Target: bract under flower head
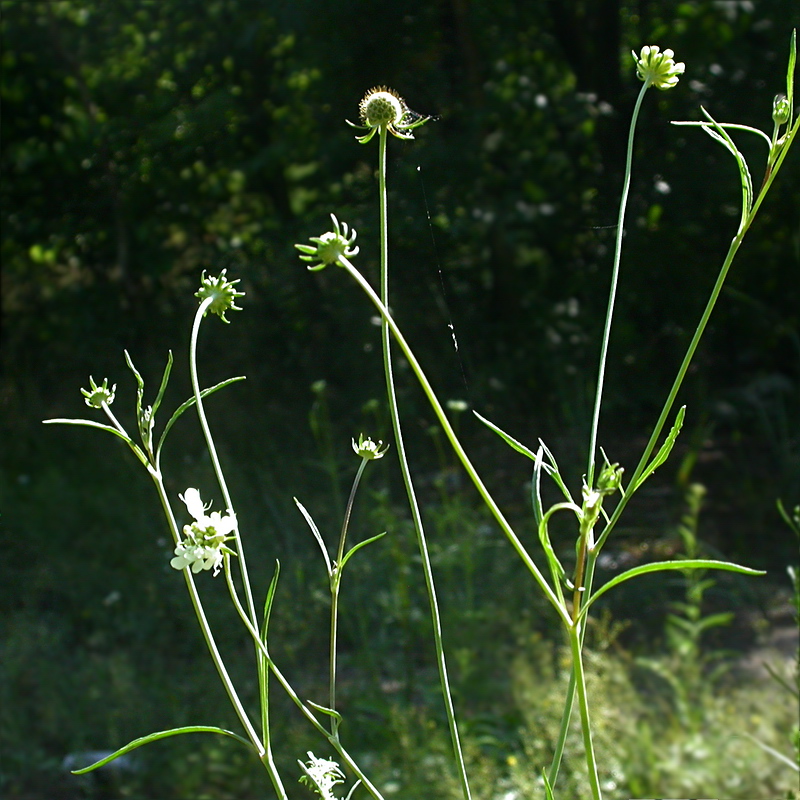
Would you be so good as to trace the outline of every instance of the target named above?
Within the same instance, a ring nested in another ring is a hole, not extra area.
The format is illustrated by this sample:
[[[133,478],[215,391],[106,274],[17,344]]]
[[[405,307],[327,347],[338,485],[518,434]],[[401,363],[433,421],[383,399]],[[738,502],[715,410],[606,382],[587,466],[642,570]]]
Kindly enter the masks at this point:
[[[677,85],[679,77],[685,70],[685,63],[674,61],[674,53],[670,48],[661,52],[658,46],[643,46],[639,57],[632,51],[633,58],[636,64],[637,75],[641,81],[648,81],[658,89],[666,90]]]
[[[109,390],[108,387],[108,378],[104,379],[101,386],[96,385],[91,375],[90,378],[90,390],[80,389],[81,393],[84,395],[86,404],[91,407],[99,409],[103,407],[104,404],[108,406],[114,401],[115,396],[116,384]]]
[[[334,229],[318,237],[309,238],[315,245],[294,244],[301,253],[300,259],[309,262],[321,262],[307,268],[311,271],[318,271],[333,263],[340,263],[341,257],[351,258],[358,254],[359,246],[352,246],[356,238],[356,230],[351,230],[348,236],[348,223],[340,223],[334,214],[330,214]]]
[[[379,86],[371,89],[365,94],[359,104],[359,114],[362,124],[356,125],[347,121],[349,126],[369,131],[363,136],[356,137],[360,143],[367,143],[379,130],[385,130],[398,138],[405,139],[414,139],[410,131],[428,121],[430,117],[419,115],[409,109],[401,96],[392,89],[384,86]]]
[[[175,556],[170,562],[172,567],[178,570],[191,566],[193,572],[197,573],[203,570],[214,569],[213,575],[217,575],[223,562],[225,554],[236,555],[224,543],[232,538],[236,528],[236,517],[230,511],[224,516],[217,512],[206,515],[208,506],[203,505],[198,489],[188,488],[184,494],[179,496],[186,505],[189,512],[195,521],[183,528],[184,539],[174,549]]]
[[[203,271],[200,289],[194,294],[202,302],[209,298],[213,299],[207,311],[218,315],[225,324],[229,322],[224,315],[227,310],[243,310],[235,305],[235,298],[245,296],[244,292],[235,291],[234,286],[241,280],[228,281],[225,276],[227,271],[223,269],[218,277],[205,277],[207,272]]]
[[[372,441],[370,437],[365,438],[360,433],[358,444],[352,439],[352,446],[356,455],[366,460],[376,460],[383,457],[389,448],[389,444],[383,445],[382,439],[377,442]]]

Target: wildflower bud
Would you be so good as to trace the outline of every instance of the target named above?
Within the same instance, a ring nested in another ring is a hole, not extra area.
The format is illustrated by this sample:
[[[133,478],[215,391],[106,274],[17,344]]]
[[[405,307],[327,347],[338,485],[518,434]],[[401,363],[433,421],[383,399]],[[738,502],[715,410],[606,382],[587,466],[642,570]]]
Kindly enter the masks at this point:
[[[614,493],[620,488],[624,468],[619,467],[616,463],[612,465],[606,464],[600,473],[597,483],[597,491],[604,495],[609,495]]]
[[[108,380],[104,379],[101,386],[97,386],[90,375],[90,390],[80,389],[81,393],[84,395],[86,404],[91,407],[99,409],[104,405],[111,405],[115,398],[116,383],[109,391],[108,386]]]
[[[352,439],[352,446],[356,455],[365,460],[376,460],[383,457],[388,450],[389,444],[383,446],[382,439],[375,443],[368,436],[365,440],[362,433],[360,434],[358,444]]]
[[[225,324],[229,322],[224,315],[227,310],[243,310],[235,305],[236,298],[244,296],[244,292],[235,291],[234,287],[240,280],[230,281],[225,278],[226,272],[224,268],[218,278],[206,277],[206,271],[203,271],[200,289],[194,294],[202,302],[209,298],[214,298],[208,309],[212,313],[217,314]]]
[[[790,115],[790,106],[788,98],[784,95],[780,94],[775,96],[773,103],[772,119],[776,125],[782,125],[788,122]]]
[[[333,263],[340,263],[341,257],[352,258],[359,252],[358,246],[352,246],[356,238],[356,231],[352,230],[348,233],[348,226],[345,222],[340,224],[335,215],[331,214],[334,230],[326,233],[319,237],[311,237],[310,241],[315,245],[294,244],[302,254],[299,259],[313,263],[307,268],[311,271],[318,271]],[[316,264],[312,262],[321,262]]]
[[[658,46],[643,46],[639,57],[632,51],[633,58],[637,69],[637,76],[643,81],[648,81],[657,88],[664,90],[674,87],[678,81],[678,76],[685,72],[685,63],[674,61],[674,52],[670,49],[661,52]]]

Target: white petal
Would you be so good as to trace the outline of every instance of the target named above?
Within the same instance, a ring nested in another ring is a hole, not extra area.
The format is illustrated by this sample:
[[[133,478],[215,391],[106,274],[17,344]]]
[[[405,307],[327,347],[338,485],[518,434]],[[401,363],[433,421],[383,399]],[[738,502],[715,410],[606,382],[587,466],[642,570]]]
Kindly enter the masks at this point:
[[[192,517],[199,521],[205,517],[205,509],[201,500],[199,490],[192,488],[188,488],[184,494],[179,496],[186,505],[188,510]]]

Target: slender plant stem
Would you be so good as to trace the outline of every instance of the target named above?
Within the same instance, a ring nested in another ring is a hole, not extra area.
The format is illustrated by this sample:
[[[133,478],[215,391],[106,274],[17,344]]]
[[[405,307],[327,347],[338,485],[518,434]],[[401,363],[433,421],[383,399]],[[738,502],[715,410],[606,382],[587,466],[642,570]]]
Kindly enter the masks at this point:
[[[236,691],[219,652],[196,587],[191,569],[187,567],[183,571],[192,604],[203,636],[214,664],[235,711],[241,723],[260,758],[264,758],[265,748],[253,726]],[[177,524],[168,499],[161,474],[153,469],[151,474],[159,496],[171,533],[176,544],[180,541]]]
[[[336,711],[336,685],[337,651],[339,595],[342,573],[342,565],[347,533],[352,512],[355,496],[368,459],[362,458],[352,486],[345,511],[338,547],[336,559],[332,567],[330,579],[331,583],[330,657],[329,678],[329,708]],[[335,734],[337,726],[336,718],[332,716],[331,732]]]
[[[429,600],[437,663],[441,686],[454,754],[457,763],[462,793],[465,800],[470,800],[471,794],[452,699],[443,643],[441,621],[430,558],[421,515],[413,484],[404,444],[394,383],[391,352],[391,337],[387,317],[382,317],[381,335],[386,385],[395,442],[404,483],[410,507]],[[379,130],[379,192],[381,249],[381,301],[384,307],[389,308],[388,257],[388,238],[386,174],[387,128],[384,124]]]
[[[189,361],[191,379],[199,422],[204,435],[217,479],[228,511],[234,515],[234,508],[232,500],[217,453],[205,412],[200,390],[197,367],[197,346],[200,324],[210,306],[214,302],[214,297],[208,297],[200,305],[196,312],[191,333]],[[268,760],[272,762],[271,741],[269,726],[269,689],[268,682],[269,672],[262,667],[260,650],[256,648],[255,652],[261,709],[262,739],[268,754]],[[258,624],[252,592],[247,569],[242,539],[237,518],[235,531],[237,555],[250,618],[253,627],[257,628]]]
[[[607,311],[602,342],[588,456],[586,485],[591,489],[593,485],[597,439],[605,376],[605,370],[620,267],[622,243],[624,232],[624,220],[631,180],[634,136],[636,123],[644,96],[651,83],[646,80],[641,89],[634,107],[629,130],[625,173],[619,211],[616,235],[614,259]]]
[[[388,324],[394,336],[416,376],[451,445],[484,502],[517,553],[536,581],[564,624],[569,627],[572,623],[570,616],[547,581],[518,538],[464,450],[416,357],[386,307],[366,280],[346,257],[340,257],[339,262],[356,281]]]
[[[592,741],[588,702],[582,658],[582,629],[585,623],[572,625],[568,630],[576,688],[581,719],[581,725],[589,777],[593,800],[602,800],[595,756]]]
[[[298,696],[291,685],[271,658],[267,646],[251,623],[239,599],[230,572],[229,558],[226,554],[225,573],[227,583],[231,597],[238,614],[270,669],[287,694],[310,723],[324,736],[359,779],[375,800],[385,800],[378,789],[372,784],[352,757],[341,744],[338,733],[329,732],[319,721]]]

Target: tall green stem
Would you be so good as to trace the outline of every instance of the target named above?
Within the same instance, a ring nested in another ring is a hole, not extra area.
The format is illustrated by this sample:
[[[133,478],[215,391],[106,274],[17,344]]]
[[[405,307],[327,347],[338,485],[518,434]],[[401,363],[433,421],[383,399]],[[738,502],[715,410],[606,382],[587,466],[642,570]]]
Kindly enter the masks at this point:
[[[627,148],[626,166],[617,224],[614,259],[607,311],[601,348],[595,401],[589,447],[586,485],[591,489],[593,485],[598,430],[604,383],[608,349],[619,274],[625,214],[629,192],[631,179],[634,136],[636,123],[645,93],[651,84],[649,80],[644,82],[637,99],[631,119]]]
[[[414,354],[388,310],[370,285],[346,257],[340,257],[339,262],[356,281],[388,324],[394,337],[404,354],[416,376],[454,451],[487,507],[521,559],[542,590],[546,598],[555,609],[561,621],[567,626],[572,625],[572,620],[555,593],[515,533],[464,450],[451,425],[426,376]]]
[[[601,793],[591,734],[588,699],[582,660],[582,624],[575,624],[568,629],[569,638],[572,657],[572,667],[575,677],[583,738],[589,777],[593,800],[601,800]]]
[[[438,669],[447,718],[463,796],[467,800],[471,797],[450,688],[443,643],[440,616],[432,569],[420,511],[409,468],[402,433],[393,377],[390,328],[385,315],[382,319],[381,334],[386,385],[395,443],[415,529],[429,601]],[[388,239],[386,171],[387,128],[384,124],[379,131],[379,191],[381,246],[381,301],[384,307],[389,308],[388,257]]]
[[[223,662],[221,655],[218,650],[190,569],[186,567],[183,571],[192,604],[203,636],[214,664],[235,711],[242,725],[261,759],[265,756],[265,749],[250,721]],[[180,541],[177,524],[169,502],[160,472],[151,469],[150,473],[156,487],[173,539],[176,543]]]
[[[332,565],[331,584],[331,602],[329,672],[329,708],[336,711],[336,685],[337,651],[339,595],[342,573],[342,565],[348,528],[356,493],[368,460],[363,458],[355,476],[345,511],[337,552],[336,559]],[[335,734],[337,727],[336,718],[332,716],[332,724],[331,731]]]
[[[200,390],[197,367],[197,346],[200,324],[208,309],[214,301],[214,297],[208,297],[200,304],[194,319],[191,336],[189,362],[191,379],[199,422],[202,429],[218,482],[223,495],[225,506],[231,513],[235,513],[233,503],[216,450],[214,442],[205,412]],[[262,738],[268,761],[272,762],[271,742],[269,720],[269,691],[268,680],[269,672],[264,668],[261,651],[257,647],[255,651],[261,708]],[[258,624],[252,592],[247,569],[242,539],[237,521],[235,532],[238,561],[250,619],[253,627],[257,628]]]
[[[384,800],[380,792],[367,777],[352,757],[342,745],[337,732],[329,732],[319,721],[298,696],[294,689],[271,658],[267,646],[251,623],[238,597],[230,572],[230,556],[226,556],[225,573],[230,595],[238,614],[253,639],[255,645],[259,650],[265,662],[289,697],[315,729],[324,736],[359,779],[375,800]]]

